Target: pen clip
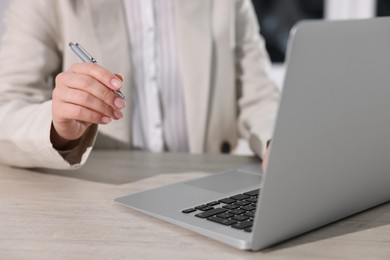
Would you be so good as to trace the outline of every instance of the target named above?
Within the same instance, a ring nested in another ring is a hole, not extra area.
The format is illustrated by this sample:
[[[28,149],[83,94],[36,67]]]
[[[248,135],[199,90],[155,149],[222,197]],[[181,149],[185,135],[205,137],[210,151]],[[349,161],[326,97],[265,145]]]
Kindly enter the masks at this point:
[[[94,59],[96,58],[91,57],[93,56],[91,55],[78,43],[74,44],[91,60],[91,62],[96,63],[98,62]]]

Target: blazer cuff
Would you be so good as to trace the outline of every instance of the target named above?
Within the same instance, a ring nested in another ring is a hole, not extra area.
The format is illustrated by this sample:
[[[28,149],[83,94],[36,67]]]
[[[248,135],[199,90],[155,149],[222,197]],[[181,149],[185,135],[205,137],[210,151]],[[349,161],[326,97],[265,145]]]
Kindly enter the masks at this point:
[[[264,140],[260,138],[256,135],[255,134],[251,134],[249,139],[249,143],[250,147],[255,154],[261,158],[264,158],[264,154],[266,153],[268,146],[271,140],[270,138],[265,138]]]
[[[83,165],[88,157],[88,156],[91,151],[96,139],[98,126],[94,124],[90,126],[86,132],[79,141],[77,145],[73,148],[69,150],[58,150],[58,152],[62,157],[63,159],[69,163],[71,167],[73,166],[77,167]]]

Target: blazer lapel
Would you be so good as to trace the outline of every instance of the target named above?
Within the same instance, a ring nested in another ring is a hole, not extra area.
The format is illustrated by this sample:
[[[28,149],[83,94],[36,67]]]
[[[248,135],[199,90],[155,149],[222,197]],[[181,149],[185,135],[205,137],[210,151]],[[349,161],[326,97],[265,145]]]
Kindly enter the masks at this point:
[[[212,49],[211,28],[211,0],[184,1],[180,0],[175,0],[176,37],[178,41],[179,61],[181,71],[184,94],[188,134],[191,153],[192,151],[198,153],[203,152],[207,126],[209,104]]]
[[[211,0],[184,1],[180,0],[175,0],[175,13],[176,35],[178,46],[179,61],[182,77],[189,142],[191,152],[203,153],[207,126],[209,104],[212,49],[211,26]],[[125,114],[125,118],[100,128],[104,132],[116,131],[116,135],[119,135],[121,140],[130,141],[131,134],[129,129],[131,124],[130,109],[131,61],[125,13],[122,0],[91,0],[86,2],[89,7],[98,45],[99,51],[96,55],[98,62],[112,71],[124,74],[126,82],[122,92],[129,98]],[[122,57],[130,57],[125,59]]]
[[[100,127],[101,132],[108,134],[113,133],[121,140],[127,143],[131,143],[131,131],[130,127],[131,113],[131,98],[130,94],[131,82],[131,60],[126,19],[125,12],[122,0],[91,0],[85,1],[90,13],[90,17],[94,28],[97,44],[98,53],[94,54],[99,64],[110,70],[114,73],[119,73],[124,75],[124,86],[121,91],[127,98],[127,105],[124,114],[124,118],[120,120],[111,122],[111,124]]]

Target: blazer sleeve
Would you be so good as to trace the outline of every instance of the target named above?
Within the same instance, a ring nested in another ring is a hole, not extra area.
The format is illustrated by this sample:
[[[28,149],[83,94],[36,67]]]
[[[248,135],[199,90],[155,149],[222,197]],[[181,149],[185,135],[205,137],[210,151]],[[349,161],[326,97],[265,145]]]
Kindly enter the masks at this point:
[[[78,168],[84,163],[89,154],[96,135],[96,126],[92,127],[87,135],[81,140],[80,145],[72,150],[59,152],[53,148],[50,139],[50,134],[52,122],[51,97],[55,73],[61,70],[62,60],[62,54],[58,47],[61,36],[61,28],[57,20],[59,14],[55,7],[56,1],[47,1],[37,0],[31,1],[17,0],[11,2],[4,19],[5,31],[1,41],[0,54],[0,163],[13,166],[24,167],[42,167],[62,169]]]
[[[236,34],[236,66],[239,97],[238,101],[240,110],[238,123],[238,127],[240,135],[249,140],[250,147],[258,156],[263,157],[267,147],[267,142],[271,139],[280,96],[280,92],[276,85],[269,77],[268,72],[271,63],[267,52],[265,48],[265,44],[259,32],[259,27],[252,3],[248,0],[235,1],[236,7],[235,26]]]

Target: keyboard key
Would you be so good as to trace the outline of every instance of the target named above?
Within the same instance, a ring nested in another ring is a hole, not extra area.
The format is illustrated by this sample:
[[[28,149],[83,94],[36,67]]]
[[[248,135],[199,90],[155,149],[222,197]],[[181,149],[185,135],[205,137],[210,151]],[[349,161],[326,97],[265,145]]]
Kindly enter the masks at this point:
[[[249,204],[250,204],[250,202],[244,201],[238,201],[233,204],[235,205],[241,206],[245,206]]]
[[[256,209],[257,208],[250,205],[247,205],[240,208],[247,211],[251,211]]]
[[[245,213],[244,214],[244,215],[249,217],[254,218],[255,214],[255,211],[249,211]]]
[[[207,219],[208,220],[221,224],[228,226],[233,225],[237,223],[237,221],[229,219],[224,219],[214,216]]]
[[[217,217],[225,219],[233,217],[234,215],[227,213],[222,213],[215,216],[217,216]]]
[[[245,221],[232,225],[233,228],[240,229],[245,229],[251,227],[253,224],[253,222],[249,221]]]
[[[183,210],[182,213],[188,214],[189,213],[196,211],[194,208],[190,208],[190,209]]]
[[[218,201],[226,204],[230,204],[236,202],[236,200],[228,198],[225,198]]]
[[[212,202],[205,204],[209,206],[214,206],[220,204],[220,202],[216,201],[214,201]]]
[[[241,222],[242,221],[248,220],[249,218],[249,217],[242,215],[238,215],[231,218],[233,219]]]
[[[255,189],[257,190],[254,190],[244,193],[245,195],[252,196],[257,196],[259,193],[260,189]]]
[[[258,198],[256,197],[251,197],[245,200],[252,203],[257,203]]]
[[[232,199],[239,200],[243,200],[249,198],[249,196],[247,196],[249,195],[240,194],[230,197]]]
[[[213,209],[213,207],[206,205],[202,205],[195,207],[195,209],[203,211],[207,211]]]
[[[224,205],[223,208],[230,209],[231,210],[239,208],[239,206],[234,204],[226,204],[228,205]]]
[[[227,226],[231,226],[236,229],[244,230],[246,232],[252,232],[252,227],[260,189],[256,189],[251,191],[218,200],[219,201],[212,201],[202,205],[197,206],[193,208],[189,208],[182,211],[183,213],[188,214],[194,212],[196,217],[204,219]],[[204,212],[196,214],[197,209]],[[220,204],[220,203],[224,203],[220,206],[216,208],[213,207]]]
[[[235,209],[228,212],[231,214],[238,215],[242,214],[246,212],[247,211],[239,209]]]
[[[196,217],[203,218],[208,218],[215,215],[222,213],[227,211],[227,209],[221,208],[217,208],[215,209],[209,210],[195,215]]]

